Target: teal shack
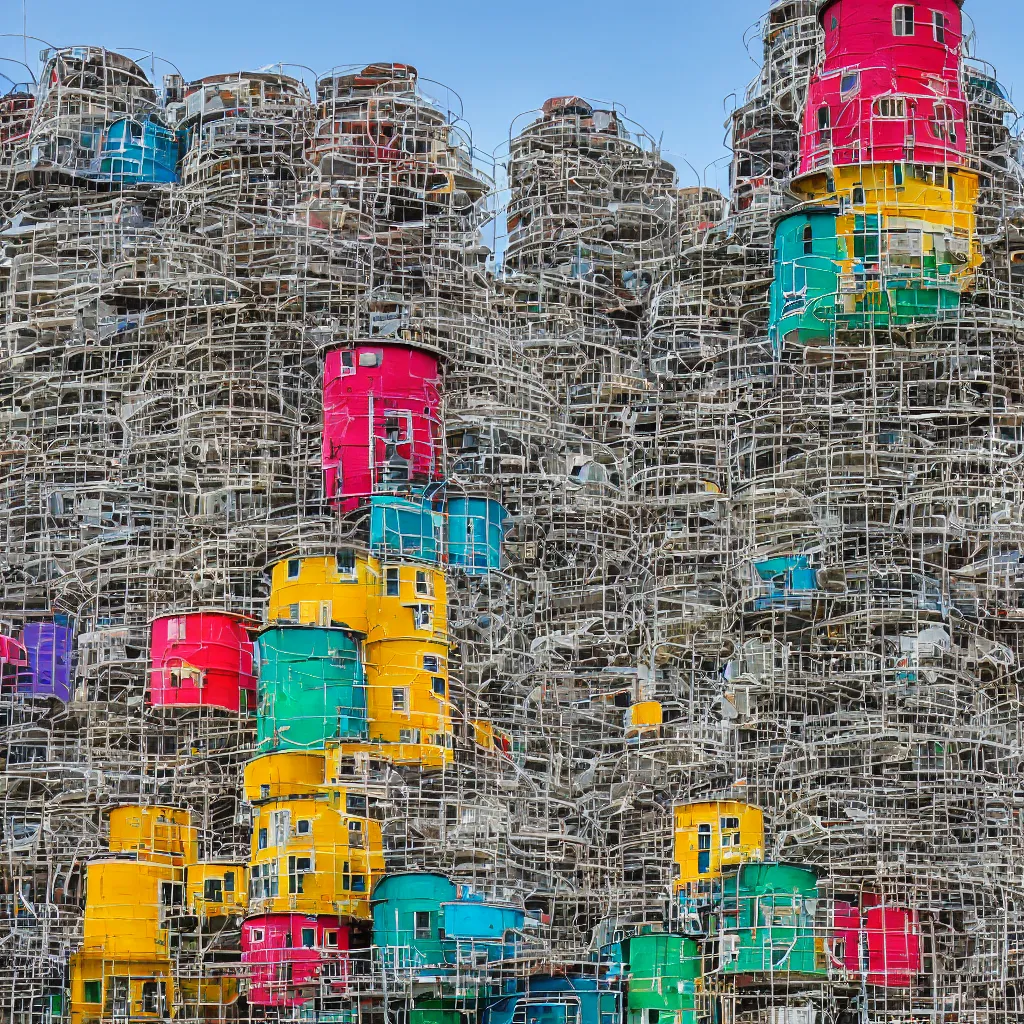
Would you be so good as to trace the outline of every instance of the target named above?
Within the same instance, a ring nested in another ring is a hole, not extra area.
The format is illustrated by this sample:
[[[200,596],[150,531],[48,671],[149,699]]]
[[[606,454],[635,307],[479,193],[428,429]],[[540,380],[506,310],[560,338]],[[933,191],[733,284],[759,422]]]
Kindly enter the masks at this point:
[[[321,749],[328,740],[362,740],[367,734],[366,692],[359,642],[349,631],[335,628],[277,627],[262,632],[256,642],[259,669],[257,727],[258,748],[262,752],[293,749]]]
[[[482,498],[452,497],[447,503],[448,559],[450,565],[460,568],[469,575],[481,575],[502,569],[504,564],[502,548],[510,516],[507,510],[495,500]]]
[[[697,993],[703,974],[701,949],[697,942],[681,935],[660,933],[643,933],[626,939],[623,944],[624,967],[627,983],[626,1024],[697,1024]]]
[[[370,531],[370,548],[378,556],[392,555],[423,560],[436,563],[440,560],[443,534],[443,517],[439,512],[434,512],[426,501],[417,501],[389,495],[374,495],[371,500]]]
[[[724,875],[720,905],[716,908],[721,970],[722,975],[745,976],[755,983],[773,975],[784,975],[786,981],[819,979],[828,976],[823,942],[816,941],[815,923],[818,903],[818,876],[814,870],[785,864],[749,863],[728,870]]]
[[[575,976],[545,977],[528,977],[516,994],[497,1001],[485,1009],[480,1024],[620,1024],[620,993],[604,987],[595,978]]]
[[[897,273],[883,274],[881,268],[889,263],[883,216],[876,214],[859,214],[842,218],[844,222],[852,222],[852,234],[843,232],[835,208],[798,212],[779,221],[775,231],[774,279],[770,291],[769,333],[777,353],[788,344],[805,345],[832,344],[836,330],[861,330],[908,326],[957,313],[961,302],[960,287],[950,278],[955,265],[932,253],[923,256],[920,275],[908,278]]]
[[[495,963],[516,956],[526,912],[514,906],[488,901],[440,874],[415,872],[389,875],[377,884],[372,895],[373,939],[387,971],[411,971],[418,981],[426,981],[454,974],[456,968],[476,968],[485,963]]]

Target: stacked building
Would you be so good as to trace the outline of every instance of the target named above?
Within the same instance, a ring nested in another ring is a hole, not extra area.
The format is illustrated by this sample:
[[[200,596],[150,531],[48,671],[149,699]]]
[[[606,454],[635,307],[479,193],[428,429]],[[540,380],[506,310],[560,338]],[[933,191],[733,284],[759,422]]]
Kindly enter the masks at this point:
[[[1022,173],[1012,107],[993,70],[973,57],[960,1],[779,0],[752,31],[762,67],[730,121],[731,194],[680,182],[653,138],[613,104],[556,96],[513,126],[499,168],[475,150],[457,98],[401,62],[335,67],[309,84],[289,65],[157,83],[131,58],[90,46],[43,51],[38,82],[0,96],[0,267],[2,487],[0,1016],[14,1024],[256,1024],[1009,1024],[1024,1013],[1018,979],[1024,903],[1019,676],[1021,485]],[[496,270],[480,231],[494,215],[506,219],[507,248]]]

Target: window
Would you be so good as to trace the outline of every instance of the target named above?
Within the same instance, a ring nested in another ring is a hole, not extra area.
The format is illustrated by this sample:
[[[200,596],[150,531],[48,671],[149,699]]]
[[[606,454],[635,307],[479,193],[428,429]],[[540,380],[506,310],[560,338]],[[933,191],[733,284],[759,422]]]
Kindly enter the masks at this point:
[[[261,784],[260,789],[260,797],[263,801],[270,798],[270,784]]]
[[[392,688],[392,710],[398,712],[406,712],[408,709],[408,692],[407,688],[401,687]]]
[[[297,559],[289,559],[287,563],[287,580],[294,580],[299,578],[301,566],[301,560]]]
[[[346,796],[346,813],[351,814],[365,814],[367,809],[367,801],[365,795],[348,793]]]
[[[84,999],[85,1003],[98,1004],[102,1002],[102,980],[85,981],[84,990]]]
[[[173,641],[185,640],[186,636],[186,626],[185,617],[172,617],[167,620],[167,641]]]
[[[308,819],[301,819],[296,822],[296,834],[302,836],[307,836],[311,834],[311,821]]]
[[[351,891],[357,893],[366,893],[366,876],[362,874],[353,874],[351,881]]]
[[[302,948],[311,949],[315,947],[315,928],[302,928],[300,941]]]
[[[413,607],[413,620],[414,628],[421,630],[432,630],[432,608],[428,605],[418,605]]]
[[[340,376],[347,376],[355,373],[354,362],[354,355],[352,350],[344,351],[340,354]]]
[[[355,576],[356,572],[355,553],[352,549],[339,551],[335,554],[336,568],[338,575],[345,576]]]
[[[904,186],[905,176],[904,165],[900,163],[893,164],[894,184],[898,187]]]
[[[955,144],[957,140],[956,126],[952,111],[946,104],[936,103],[931,124],[933,136],[940,141],[948,141]]]
[[[395,412],[386,416],[384,422],[384,432],[387,443],[392,445],[407,444],[412,438],[413,429],[412,414],[407,412]]]
[[[740,822],[738,817],[724,817],[720,819],[721,842],[722,848],[738,847],[740,844]]]
[[[877,99],[874,104],[873,109],[875,116],[882,118],[890,118],[897,119],[906,117],[906,102],[904,97],[900,96],[884,96]]]
[[[329,930],[324,933],[324,946],[331,948],[336,948],[338,945],[338,932],[334,930]]]
[[[385,595],[391,597],[396,597],[400,595],[400,573],[398,567],[385,567]]]
[[[956,203],[956,178],[953,174],[949,174],[947,183],[952,202]]]
[[[414,911],[414,937],[417,939],[427,939],[431,938],[431,915],[429,911]]]
[[[234,872],[226,872],[224,876],[224,891],[229,894],[235,892],[235,876]]]
[[[253,928],[250,932],[250,940],[255,944],[264,942],[264,929]]]
[[[300,606],[297,602],[288,606],[288,621],[298,624],[300,620]]]
[[[311,870],[311,858],[305,857],[290,856],[288,860],[289,894],[302,894],[304,890],[304,875]]]
[[[446,682],[444,678],[439,676],[432,677],[432,689],[434,694],[443,698],[446,694]]]
[[[941,44],[945,44],[946,40],[946,20],[944,14],[936,10],[933,14],[933,33],[935,41]]]
[[[825,131],[829,129],[830,125],[830,110],[828,106],[823,106],[818,109],[817,118],[818,127],[819,131]]]
[[[841,98],[845,100],[849,98],[859,90],[860,82],[860,72],[854,72],[852,73],[844,74],[841,79],[840,86]]]
[[[813,230],[812,225],[808,223],[803,227],[802,234],[803,252],[805,256],[813,255]]]
[[[359,352],[358,359],[358,366],[366,368],[373,368],[381,366],[383,361],[383,350],[364,350]]]
[[[415,592],[418,597],[433,597],[433,582],[429,572],[422,570],[417,570],[415,580]]]
[[[141,1008],[143,1013],[152,1014],[162,1014],[164,1009],[164,981],[143,981],[141,997]]]
[[[258,829],[258,842],[257,844],[258,850],[265,850],[268,846],[268,829],[264,827]]]
[[[866,194],[863,186],[855,186],[852,191],[852,203],[856,206],[863,206],[866,202]]]
[[[223,899],[223,885],[221,879],[206,879],[204,882],[204,899],[208,902],[221,902]]]
[[[910,5],[903,4],[894,6],[893,11],[893,32],[896,37],[909,37],[914,35],[915,29],[915,16],[914,7]]]
[[[439,658],[435,655],[423,655],[423,667],[426,672],[433,673],[437,672],[439,669]]]

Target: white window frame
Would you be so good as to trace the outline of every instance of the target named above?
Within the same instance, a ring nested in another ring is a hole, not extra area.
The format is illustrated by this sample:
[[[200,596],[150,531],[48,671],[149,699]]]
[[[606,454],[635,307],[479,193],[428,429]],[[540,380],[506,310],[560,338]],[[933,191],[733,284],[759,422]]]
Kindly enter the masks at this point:
[[[894,5],[892,13],[892,23],[893,35],[898,38],[913,38],[916,32],[916,11],[914,5],[903,3]],[[909,22],[906,17],[909,11]],[[910,31],[906,31],[909,24]]]

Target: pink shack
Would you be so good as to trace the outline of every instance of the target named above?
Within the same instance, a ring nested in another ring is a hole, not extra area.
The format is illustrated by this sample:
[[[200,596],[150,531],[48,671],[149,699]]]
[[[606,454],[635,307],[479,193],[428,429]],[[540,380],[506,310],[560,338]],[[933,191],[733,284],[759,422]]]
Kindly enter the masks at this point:
[[[322,455],[327,497],[346,512],[355,509],[373,494],[414,494],[442,476],[442,449],[438,357],[409,345],[363,344],[327,352],[323,393],[324,411]]]
[[[824,61],[810,83],[801,142],[801,175],[829,166],[904,162],[933,165],[962,165],[967,159],[967,110],[961,82],[962,0],[931,0],[893,4],[892,0],[825,0],[818,13],[825,33]]]
[[[241,940],[242,951],[241,960],[246,967],[249,980],[248,1000],[250,1005],[288,1007],[303,1005],[325,981],[338,990],[344,990],[348,981],[349,927],[335,917],[292,914],[274,914],[251,918],[243,922]]]
[[[247,713],[256,706],[256,680],[253,645],[242,619],[232,614],[220,612],[196,612],[156,618],[151,625],[150,650],[150,702],[151,706],[214,707],[233,712]]]
[[[832,957],[833,965],[857,978],[863,978],[867,984],[889,988],[908,988],[922,972],[921,933],[917,911],[904,908],[882,906],[876,897],[865,894],[862,908],[850,902],[838,901],[834,904],[834,921],[835,937]]]

